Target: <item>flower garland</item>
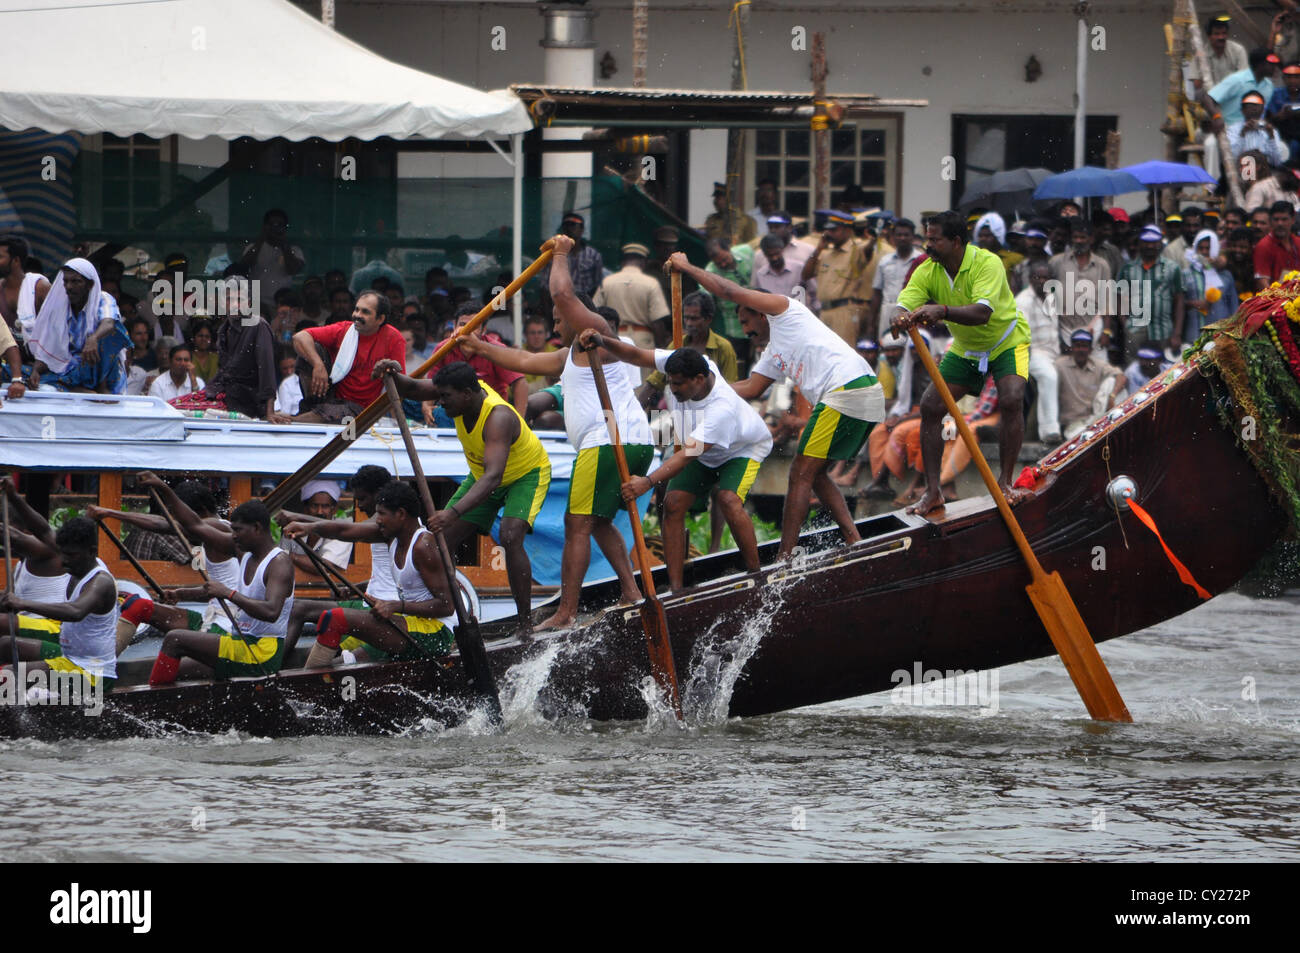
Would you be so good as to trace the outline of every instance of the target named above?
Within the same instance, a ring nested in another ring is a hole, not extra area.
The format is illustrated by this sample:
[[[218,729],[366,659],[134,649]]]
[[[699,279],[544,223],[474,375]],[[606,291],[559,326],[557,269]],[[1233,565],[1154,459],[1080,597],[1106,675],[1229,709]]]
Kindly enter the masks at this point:
[[[1284,357],[1293,376],[1300,382],[1300,350],[1297,346],[1289,322],[1284,318],[1280,321],[1276,316],[1266,324],[1274,344]],[[1288,306],[1287,317],[1291,316],[1291,302]]]

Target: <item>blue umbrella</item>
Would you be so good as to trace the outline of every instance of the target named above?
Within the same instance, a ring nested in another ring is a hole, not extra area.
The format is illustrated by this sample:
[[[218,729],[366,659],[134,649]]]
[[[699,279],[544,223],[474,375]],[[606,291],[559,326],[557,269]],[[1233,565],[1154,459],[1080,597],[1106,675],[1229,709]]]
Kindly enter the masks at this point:
[[[1214,185],[1217,181],[1202,168],[1187,164],[1158,160],[1149,161],[1125,167],[1119,171],[1130,173],[1147,188],[1157,188],[1167,186],[1202,184]]]
[[[1144,184],[1128,172],[1088,166],[1055,175],[1042,182],[1033,194],[1033,199],[1071,199],[1077,197],[1100,196],[1111,196],[1124,193],[1146,191]]]

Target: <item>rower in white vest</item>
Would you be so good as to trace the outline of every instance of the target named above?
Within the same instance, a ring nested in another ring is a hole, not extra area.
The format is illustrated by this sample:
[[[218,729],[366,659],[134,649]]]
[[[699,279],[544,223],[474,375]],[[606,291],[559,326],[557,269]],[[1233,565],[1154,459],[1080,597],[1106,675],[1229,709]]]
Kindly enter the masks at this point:
[[[97,536],[95,523],[83,517],[75,517],[64,524],[56,534],[55,539],[70,580],[61,600],[54,602],[35,602],[11,591],[0,597],[0,608],[7,612],[30,612],[61,622],[56,652],[47,642],[21,638],[17,640],[18,656],[28,671],[46,670],[79,675],[102,690],[110,688],[116,676],[116,655],[115,635],[118,616],[117,587],[114,579],[96,555]],[[9,636],[0,639],[0,658],[9,659],[13,650]],[[7,629],[8,620],[0,613],[0,628]]]
[[[0,492],[9,497],[11,518],[10,537],[17,563],[12,588],[17,597],[33,602],[52,603],[65,601],[70,579],[55,542],[55,533],[48,523],[18,492],[13,480],[7,477],[0,481]],[[17,613],[18,636],[45,643],[49,650],[57,650],[60,621],[27,611]]]
[[[234,588],[212,579],[200,587],[167,590],[170,600],[223,598],[235,611],[238,633],[231,635],[184,629],[168,631],[150,677],[150,685],[168,685],[180,677],[221,679],[240,676],[263,676],[277,673],[283,662],[285,638],[293,606],[294,568],[290,555],[277,547],[270,531],[270,513],[261,501],[248,501],[231,512],[229,539],[214,547],[224,554],[231,542],[241,558]]]

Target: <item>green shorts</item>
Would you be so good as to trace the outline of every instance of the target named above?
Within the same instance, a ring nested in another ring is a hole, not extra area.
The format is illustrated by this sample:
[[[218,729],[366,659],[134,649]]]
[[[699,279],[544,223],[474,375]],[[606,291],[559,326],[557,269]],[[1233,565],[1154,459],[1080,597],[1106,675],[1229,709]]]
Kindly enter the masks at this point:
[[[499,511],[503,518],[515,518],[525,521],[531,533],[533,524],[544,502],[551,479],[551,468],[548,462],[529,471],[512,483],[499,486],[481,503],[470,510],[464,511],[457,507],[459,517],[475,526],[481,534],[488,535]],[[476,480],[471,473],[463,480],[448,504],[452,507],[468,492]]]
[[[16,618],[18,623],[18,637],[23,638],[38,640],[46,644],[52,644],[57,651],[59,644],[59,635],[62,623],[60,621],[18,614]]]
[[[104,692],[111,691],[116,682],[116,678],[104,676],[96,676],[57,652],[53,655],[46,655],[42,648],[42,660],[46,661],[49,668],[52,672],[68,674],[78,674],[95,686],[101,686]]]
[[[217,663],[214,670],[216,679],[225,679],[233,677],[254,677],[273,674],[279,671],[283,663],[284,649],[284,639],[273,636],[247,636],[246,640],[234,635],[221,635]]]
[[[798,454],[816,459],[847,460],[855,458],[866,441],[874,422],[847,416],[819,402],[815,407],[802,433],[797,450]],[[851,390],[873,386],[878,381],[870,375],[864,375],[842,386],[839,390]]]
[[[563,393],[561,384],[557,383],[540,389],[537,393],[546,393],[553,396],[557,405],[556,410],[563,414],[564,402]]]
[[[224,628],[215,622],[209,624],[205,630],[202,626],[203,615],[193,610],[186,610],[187,620],[187,625],[189,630],[223,635],[228,634],[228,630]]]
[[[939,365],[941,376],[950,385],[963,387],[968,393],[977,394],[982,390],[986,377],[991,375],[995,381],[1009,375],[1027,378],[1029,371],[1029,344],[1023,344],[1010,347],[990,359],[987,374],[980,374],[978,361],[960,356],[954,347],[946,352]]]
[[[761,462],[746,457],[736,457],[715,468],[706,466],[697,457],[688,462],[684,470],[668,482],[668,491],[681,491],[693,494],[698,499],[707,496],[714,487],[733,492],[744,502],[758,472]]]
[[[408,644],[401,651],[393,653],[387,652],[353,636],[341,640],[340,650],[363,650],[369,660],[376,662],[439,658],[448,654],[454,645],[453,630],[439,619],[406,615],[407,631],[415,645]]]
[[[576,515],[589,515],[612,519],[624,506],[616,457],[612,444],[581,449],[574,463],[570,479],[567,511]],[[654,457],[654,447],[650,445],[623,445],[630,474],[636,476],[645,476]]]

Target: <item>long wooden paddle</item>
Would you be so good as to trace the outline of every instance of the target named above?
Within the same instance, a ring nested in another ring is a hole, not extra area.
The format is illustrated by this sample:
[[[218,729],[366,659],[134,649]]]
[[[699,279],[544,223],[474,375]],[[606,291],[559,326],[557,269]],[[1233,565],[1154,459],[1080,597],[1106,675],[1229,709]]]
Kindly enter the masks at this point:
[[[109,539],[114,543],[120,554],[127,559],[149,587],[154,590],[160,601],[165,601],[166,597],[162,588],[152,577],[135,556],[126,548],[124,544],[105,524],[102,519],[96,517],[94,521]]]
[[[478,622],[466,603],[457,580],[454,562],[443,533],[439,531],[434,533],[446,577],[448,589],[454,605],[458,622],[454,632],[456,643],[473,688],[487,704],[489,716],[495,724],[500,724],[502,717],[499,695],[491,671]],[[409,457],[427,519],[431,519],[437,510],[432,498],[396,386],[395,377],[390,373],[384,377],[388,403],[400,429]]]
[[[214,596],[229,619],[236,635],[244,644],[264,678],[270,676],[258,658],[251,644],[239,625],[234,611],[222,596]],[[174,534],[178,537],[187,550],[193,554],[195,549],[187,538],[175,517],[169,511],[156,487],[152,485],[148,487],[154,503],[170,525]],[[200,554],[192,563],[206,583],[211,578],[206,570],[206,559],[201,549]]]
[[[1116,687],[1076,606],[1058,572],[1046,573],[1036,557],[979,447],[978,442],[958,407],[931,354],[915,327],[908,330],[915,353],[919,355],[955,423],[1031,574],[1032,580],[1026,589],[1035,608],[1090,714],[1095,720],[1131,722],[1132,718]]]
[[[263,501],[271,512],[285,507],[307,482],[315,478],[323,468],[344,452],[348,446],[382,417],[388,409],[388,399],[382,394],[360,411],[350,424],[328,442],[302,466],[278,485]],[[474,318],[440,345],[430,357],[409,373],[413,377],[424,377],[463,338],[474,331],[497,311],[504,308],[504,303],[550,262],[553,252],[553,239],[542,245],[538,258],[496,296],[481,309]]]
[[[11,543],[9,496],[0,488],[2,513],[0,517],[3,521],[3,540],[5,552],[6,584],[6,593],[12,593],[15,579]],[[8,622],[8,626],[11,643],[11,652],[15,678],[19,676],[18,627],[16,610],[7,607],[5,611]]]
[[[636,556],[644,588],[645,598],[640,611],[653,675],[656,681],[668,697],[678,721],[682,719],[681,700],[672,652],[665,610],[656,594],[651,566],[642,531],[641,520],[635,501],[627,501],[626,506],[633,533]],[[598,392],[615,455],[621,485],[627,483],[631,477],[607,385],[599,352],[601,341],[598,334],[594,341],[595,346],[588,352],[593,378]]]
[[[672,318],[672,342],[674,350],[682,347],[684,343],[682,290],[682,276],[680,271],[672,270],[670,279]]]

